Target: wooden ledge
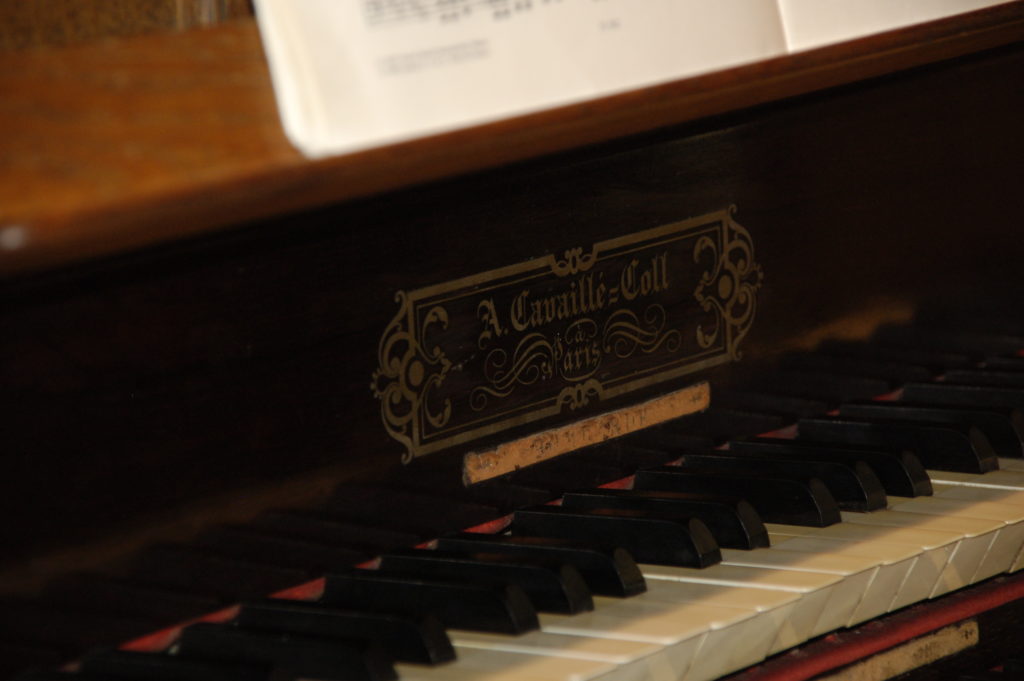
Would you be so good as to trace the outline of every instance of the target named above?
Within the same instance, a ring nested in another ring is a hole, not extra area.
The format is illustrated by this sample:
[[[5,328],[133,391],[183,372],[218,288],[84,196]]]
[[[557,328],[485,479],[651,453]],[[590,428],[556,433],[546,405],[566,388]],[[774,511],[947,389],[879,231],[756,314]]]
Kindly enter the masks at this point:
[[[0,258],[0,276],[9,276],[137,249],[223,227],[374,194],[670,126],[1005,45],[1024,40],[1024,0],[970,14],[588,102],[432,137],[318,161],[308,161],[290,146],[281,131],[256,23],[242,19],[213,29],[118,40],[67,49],[27,51],[0,56]]]

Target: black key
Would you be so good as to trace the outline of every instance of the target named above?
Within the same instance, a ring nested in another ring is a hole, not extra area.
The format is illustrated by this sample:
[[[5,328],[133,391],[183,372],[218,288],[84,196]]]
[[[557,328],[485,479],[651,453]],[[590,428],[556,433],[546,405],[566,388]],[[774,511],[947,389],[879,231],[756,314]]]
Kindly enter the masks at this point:
[[[89,677],[95,676],[146,681],[281,681],[292,675],[285,675],[268,664],[260,663],[241,663],[199,659],[163,654],[110,650],[103,650],[86,655],[81,662],[81,672]]]
[[[1000,387],[1020,389],[1024,388],[1024,373],[1012,371],[998,371],[986,368],[987,369],[959,370],[948,371],[943,377],[943,381],[948,384],[969,385]]]
[[[1024,338],[1008,335],[983,333],[972,331],[959,331],[923,326],[883,326],[872,337],[872,342],[882,345],[919,348],[937,351],[960,353],[975,356],[983,356],[993,354],[1015,354],[1024,348]]]
[[[703,494],[732,498],[740,496],[751,504],[765,522],[822,527],[840,522],[840,510],[837,503],[823,482],[815,478],[800,480],[762,476],[744,476],[712,471],[687,470],[680,467],[667,466],[638,472],[634,484],[635,489]]]
[[[838,404],[842,402],[872,398],[889,392],[891,388],[885,380],[824,373],[794,372],[780,372],[757,378],[752,387],[763,392],[820,401],[830,404]],[[747,435],[756,435],[759,433],[747,433]]]
[[[433,614],[447,627],[502,633],[517,634],[539,628],[536,611],[524,591],[516,585],[494,586],[380,574],[372,570],[353,570],[348,572],[330,574],[326,576],[322,603],[342,608],[422,616]]]
[[[547,503],[558,497],[557,493],[552,490],[516,484],[504,479],[499,479],[479,483],[464,489],[467,496],[480,503],[489,505],[498,508],[504,514],[509,514],[516,508],[533,505]]]
[[[885,347],[861,342],[841,341],[827,341],[817,348],[819,353],[837,356],[868,358],[880,361],[887,361],[925,366],[934,374],[942,373],[946,370],[956,368],[971,368],[977,365],[977,360],[966,354],[928,350],[916,348]]]
[[[839,445],[802,439],[763,438],[730,441],[729,451],[738,454],[749,454],[761,456],[822,461],[836,461],[849,464],[862,461],[868,464],[881,482],[887,495],[910,497],[931,495],[933,491],[930,479],[919,459],[909,450],[891,450]]]
[[[1024,372],[1024,356],[1014,356],[1008,357],[998,356],[986,357],[981,364],[982,368],[1000,371],[1015,372]]]
[[[27,599],[5,599],[0,602],[0,639],[9,642],[36,644],[61,650],[62,652],[79,653],[90,647],[102,645],[113,645],[151,632],[159,627],[160,623],[148,618],[72,609],[62,609]]]
[[[372,555],[376,555],[383,551],[413,546],[421,541],[421,537],[415,534],[344,521],[311,511],[273,511],[262,514],[249,523],[251,527],[273,533],[338,546],[344,546],[364,551]]]
[[[909,383],[903,387],[902,400],[913,403],[957,405],[978,409],[993,407],[1010,408],[1024,412],[1024,390],[997,387],[958,385],[942,383]]]
[[[325,638],[336,638],[378,642],[395,660],[414,663],[436,664],[454,659],[455,653],[447,634],[439,620],[429,615],[420,617],[333,608],[320,603],[273,599],[243,604],[235,620],[236,625],[246,629],[263,630]]]
[[[230,558],[196,548],[183,546],[165,545],[146,549],[133,560],[132,569],[135,579],[141,582],[163,585],[197,593],[213,595],[223,599],[240,600],[263,597],[274,592],[301,584],[312,576],[308,570],[268,565]]]
[[[510,475],[508,479],[512,484],[548,490],[558,494],[566,489],[597,486],[618,480],[632,473],[620,466],[604,463],[588,464],[563,456],[521,469]]]
[[[183,657],[269,665],[283,667],[301,677],[319,679],[326,681],[390,681],[398,678],[391,660],[379,645],[336,639],[323,639],[270,632],[244,630],[231,625],[199,623],[184,628],[179,639],[171,648],[172,652]]]
[[[562,503],[563,508],[582,509],[615,508],[669,513],[683,517],[696,517],[706,524],[720,547],[747,550],[770,545],[768,533],[755,509],[748,503],[739,498],[729,499],[679,493],[632,490],[595,489],[569,492],[563,496]]]
[[[516,535],[556,537],[584,542],[608,548],[621,547],[630,552],[639,562],[700,568],[721,562],[720,549],[705,524],[694,518],[683,519],[667,517],[661,518],[642,511],[612,510],[581,511],[554,506],[539,506],[516,511],[513,517],[512,533]]]
[[[871,402],[841,405],[839,412],[839,416],[863,419],[894,419],[918,423],[955,424],[974,426],[983,432],[998,455],[1009,457],[1023,457],[1024,453],[1021,437],[1011,420],[1003,413],[988,411],[937,405],[921,405],[900,401],[895,402]]]
[[[69,660],[69,655],[58,648],[40,644],[28,644],[9,641],[0,641],[0,677],[5,678],[11,677],[18,673],[37,668],[54,668]]]
[[[923,302],[914,315],[914,324],[921,326],[976,331],[992,334],[1024,336],[1024,320],[1018,315],[1007,312],[1014,307],[1008,300],[997,297],[979,297],[976,292],[968,291],[951,300],[949,296],[939,296],[932,300]]]
[[[621,478],[630,475],[640,468],[657,466],[666,464],[673,460],[673,455],[655,448],[641,446],[624,438],[618,438],[610,442],[594,447],[589,447],[578,452],[565,455],[565,460],[573,462],[577,465],[584,466],[597,464],[615,468],[619,472]]]
[[[714,408],[699,413],[665,422],[661,426],[685,435],[704,437],[719,443],[734,437],[760,434],[776,430],[786,425],[783,419],[776,415],[745,411]]]
[[[757,392],[720,390],[716,390],[714,396],[715,404],[728,409],[766,413],[783,417],[787,423],[794,421],[798,418],[816,416],[822,414],[827,411],[828,407],[824,402],[796,397],[783,396]]]
[[[497,585],[514,584],[522,588],[538,611],[571,614],[592,610],[594,606],[591,593],[583,578],[576,569],[569,565],[531,563],[526,560],[493,555],[448,553],[443,551],[414,549],[399,553],[382,555],[379,570],[382,574],[399,575]]]
[[[687,434],[663,425],[659,425],[640,430],[623,437],[622,440],[632,446],[665,453],[668,460],[654,465],[663,465],[671,462],[679,456],[676,452],[682,450],[701,450],[713,448],[716,444],[714,439],[708,437]]]
[[[219,554],[266,564],[303,569],[316,573],[342,569],[364,562],[372,558],[372,554],[342,547],[338,547],[301,538],[293,538],[243,526],[227,526],[209,530],[198,538],[194,544],[213,550]]]
[[[646,583],[631,554],[621,547],[607,549],[570,542],[556,538],[523,536],[463,533],[442,537],[436,541],[438,550],[469,553],[485,552],[498,555],[526,558],[543,562],[557,562],[571,565],[577,569],[593,593],[610,596],[624,597],[646,592]]]
[[[455,467],[451,462],[433,463],[433,457],[420,457],[403,468],[400,475],[394,475],[388,482],[411,492],[427,494],[493,508],[506,516],[516,508],[541,503],[547,503],[558,496],[553,491],[511,484],[505,477],[465,486],[460,476],[452,474]],[[399,548],[394,546],[389,549]]]
[[[886,496],[881,483],[870,468],[863,462],[848,463],[811,461],[796,459],[753,457],[722,450],[704,453],[688,453],[683,456],[680,467],[684,469],[693,468],[754,477],[763,475],[775,478],[788,478],[801,481],[813,478],[821,480],[829,490],[841,509],[860,512],[883,509],[886,505]]]
[[[970,400],[977,395],[976,390],[989,390],[983,386],[964,386],[944,385],[950,391],[944,391],[939,400],[930,400],[926,402],[911,401],[904,399],[899,400],[904,403],[913,403],[913,405],[926,405],[932,407],[961,410],[968,410],[972,412],[990,412],[996,414],[1000,420],[1007,422],[1014,430],[1019,438],[1024,442],[1024,407],[1019,408],[1010,406],[990,405],[973,405]],[[968,391],[960,391],[955,389],[967,387]]]
[[[801,353],[785,355],[780,361],[780,366],[788,370],[822,372],[866,377],[885,380],[891,388],[910,381],[926,381],[932,378],[932,372],[926,366],[865,358],[833,356],[826,354],[809,354]]]
[[[125,615],[133,615],[171,624],[212,612],[223,606],[223,602],[215,598],[190,593],[170,588],[143,584],[97,575],[80,573],[64,576],[49,584],[40,596],[40,600],[60,606]]]
[[[894,420],[865,420],[835,417],[831,418],[801,420],[798,425],[799,436],[814,440],[866,446],[896,446],[911,449],[928,469],[980,473],[998,469],[998,460],[983,432],[976,427],[956,424],[933,425]]]
[[[961,674],[956,677],[956,681],[1017,681],[1019,677],[999,671],[979,671],[975,672],[969,672]]]
[[[87,677],[81,674],[58,670],[32,670],[21,673],[10,681],[117,681],[115,677],[95,677],[91,676]]]
[[[425,538],[431,538],[447,532],[457,531],[497,519],[504,515],[499,509],[478,504],[454,501],[446,497],[412,492],[392,487],[365,485],[344,485],[337,488],[322,511],[332,516],[421,535]]]

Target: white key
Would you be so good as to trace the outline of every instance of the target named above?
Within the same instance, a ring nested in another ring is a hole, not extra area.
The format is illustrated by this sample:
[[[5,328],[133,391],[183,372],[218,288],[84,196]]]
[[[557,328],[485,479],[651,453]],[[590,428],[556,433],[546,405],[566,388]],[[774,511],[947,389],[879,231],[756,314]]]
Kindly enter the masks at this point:
[[[961,490],[951,495],[948,488],[990,490],[999,494],[990,496],[976,495],[974,499],[982,499],[999,503],[1018,505],[1024,505],[1024,473],[1016,469],[1020,466],[1014,460],[1010,460],[1009,469],[982,474],[950,473],[929,471],[938,497],[967,499],[970,495]],[[1024,568],[1024,547],[1022,547],[1008,569],[1010,573]],[[1004,459],[1000,459],[1001,467]]]
[[[810,638],[818,615],[800,607],[801,594],[787,591],[751,588],[744,586],[726,586],[693,582],[684,582],[650,578],[647,582],[647,596],[667,602],[686,602],[752,609],[762,614],[776,632],[775,639],[768,651],[770,655],[800,644]]]
[[[1003,529],[995,539],[972,581],[977,582],[1009,570],[1016,556],[1024,545],[1024,508],[1007,504],[982,501],[969,501],[932,497],[922,497],[914,499],[891,500],[893,510],[904,512],[927,514],[942,517],[953,517],[982,518],[1003,523]]]
[[[945,592],[965,585],[977,566],[971,567],[971,574],[963,575],[959,565],[951,564],[950,560],[960,538],[955,534],[930,530],[912,530],[901,528],[842,523],[823,528],[784,525],[766,524],[770,533],[783,534],[791,533],[800,536],[812,536],[864,543],[875,541],[908,545],[916,548],[921,552],[913,571],[904,584],[905,593],[898,594],[897,602],[916,602],[938,591]],[[931,575],[938,575],[933,581]]]
[[[1006,572],[1016,572],[1024,568],[1024,545],[1022,547]]]
[[[982,474],[977,474],[928,470],[927,472],[933,483],[959,484],[968,486],[987,487],[1024,491],[1024,472],[1012,470],[998,470]]]
[[[819,621],[823,618],[836,591],[836,586],[842,583],[842,576],[823,573],[803,572],[718,564],[704,569],[683,568],[664,566],[641,565],[641,570],[648,581],[657,579],[724,586],[739,586],[782,591],[800,594],[801,598],[794,610],[794,619],[801,625],[812,620],[811,637],[819,632]]]
[[[1024,491],[986,487],[971,486],[959,484],[949,484],[941,483],[933,485],[935,489],[935,497],[943,499],[951,499],[961,501],[981,501],[1013,506],[1017,508],[1024,508]],[[1023,546],[1007,571],[1014,572],[1024,568],[1024,548]]]
[[[468,648],[456,646],[457,659],[453,662],[431,667],[403,663],[394,665],[401,681],[522,681],[526,679],[541,681],[640,681],[640,677],[619,676],[620,668],[611,663],[561,657],[524,654]]]
[[[843,512],[842,517],[845,522],[856,524],[949,532],[960,537],[956,550],[950,560],[952,565],[956,565],[957,574],[965,577],[963,586],[974,583],[976,575],[991,547],[1006,525],[998,520],[957,516],[948,516],[938,517],[931,515],[890,510],[881,510],[871,513],[855,513]]]
[[[595,612],[568,616],[545,614],[540,616],[542,630],[557,633],[641,640],[675,646],[694,640],[698,642],[686,679],[711,679],[761,661],[766,655],[775,633],[757,611],[690,603],[669,603],[644,599],[638,596],[627,599],[595,598]],[[748,642],[750,648],[734,646],[736,639]]]
[[[1024,458],[1001,458],[998,459],[999,463],[999,468],[1002,470],[1007,470],[1011,471],[1024,472]]]
[[[956,483],[934,483],[934,498],[963,500],[968,501],[986,501],[1024,507],[1024,491],[1002,488],[967,485]]]
[[[567,635],[536,631],[514,636],[510,635],[458,630],[449,630],[449,635],[454,645],[461,648],[469,648],[604,662],[617,665],[624,678],[636,678],[654,681],[675,681],[679,678],[662,646],[654,643]]]
[[[892,543],[847,541],[805,536],[793,536],[771,535],[772,544],[787,549],[824,554],[860,556],[875,561],[879,567],[879,572],[875,579],[882,591],[882,585],[895,586],[893,596],[885,607],[888,612],[908,604],[899,601],[900,595],[905,594],[906,599],[915,597],[906,586],[908,578],[913,574],[916,580],[921,578],[920,571],[914,572],[921,551],[915,547]],[[865,599],[858,608],[855,618],[860,620],[874,604]],[[937,569],[933,574],[924,576],[930,586],[939,578]],[[926,591],[916,600],[920,600],[928,596]]]
[[[850,626],[886,613],[901,583],[893,580],[878,581],[880,562],[861,556],[802,552],[783,545],[753,551],[723,550],[723,563],[727,564],[836,574],[844,577],[844,587],[850,595],[853,604],[849,611],[849,616],[842,626]]]
[[[595,597],[595,609],[612,615],[616,612],[630,613],[639,606],[645,613],[668,610],[680,617],[693,618],[693,608],[720,608],[719,622],[713,622],[698,650],[686,680],[713,678],[760,663],[769,654],[778,630],[777,619],[771,611],[748,605],[711,603],[678,597],[677,583],[662,581],[647,592],[625,600]],[[735,647],[735,640],[744,640],[745,646]],[[726,615],[727,611],[733,611],[733,615]]]
[[[663,612],[658,614],[634,612],[632,617],[623,617],[621,611],[613,615],[594,612],[568,616],[548,614],[540,614],[542,632],[584,637],[611,639],[656,644],[662,647],[667,665],[675,676],[681,680],[689,670],[697,650],[710,627],[704,620],[708,619],[707,615],[699,622],[681,622]]]

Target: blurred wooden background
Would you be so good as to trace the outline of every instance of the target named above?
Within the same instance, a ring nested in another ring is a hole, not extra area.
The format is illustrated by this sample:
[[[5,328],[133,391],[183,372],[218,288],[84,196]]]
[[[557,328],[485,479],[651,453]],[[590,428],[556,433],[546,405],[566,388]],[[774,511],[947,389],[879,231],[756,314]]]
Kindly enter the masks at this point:
[[[184,30],[196,27],[210,26],[242,16],[252,16],[252,8],[249,0],[0,0],[0,52],[42,47],[80,44],[111,37]]]

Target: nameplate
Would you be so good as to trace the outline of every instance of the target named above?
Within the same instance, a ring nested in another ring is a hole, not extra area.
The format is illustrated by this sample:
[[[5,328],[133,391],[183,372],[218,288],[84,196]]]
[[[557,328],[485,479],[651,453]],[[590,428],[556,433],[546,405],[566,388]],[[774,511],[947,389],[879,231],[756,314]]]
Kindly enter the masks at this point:
[[[763,273],[756,260],[750,234],[733,219],[733,208],[542,257],[441,284],[395,294],[399,310],[381,337],[371,388],[380,405],[384,430],[405,448],[404,461],[444,449],[473,443],[540,420],[550,423],[599,407],[601,403],[741,357],[739,346],[753,324]]]

